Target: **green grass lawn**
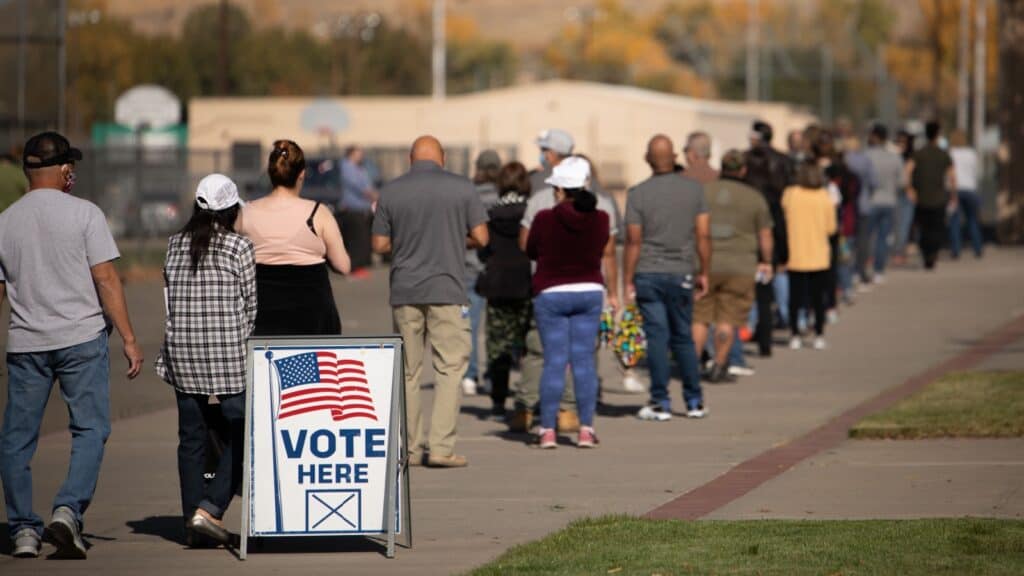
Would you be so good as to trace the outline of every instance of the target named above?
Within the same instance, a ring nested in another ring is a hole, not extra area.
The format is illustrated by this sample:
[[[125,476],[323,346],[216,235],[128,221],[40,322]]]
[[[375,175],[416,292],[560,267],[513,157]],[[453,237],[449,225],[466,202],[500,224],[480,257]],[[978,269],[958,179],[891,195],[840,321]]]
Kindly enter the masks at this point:
[[[921,391],[888,409],[864,419],[850,430],[851,438],[880,438],[911,439],[941,437],[1024,437],[1024,372],[974,372],[951,374],[931,384]]]
[[[578,522],[539,541],[515,547],[491,563],[472,572],[473,576],[498,575],[687,575],[691,574],[794,575],[1024,575],[1024,521],[985,519],[874,520],[866,521],[652,521],[626,517],[608,517]]]

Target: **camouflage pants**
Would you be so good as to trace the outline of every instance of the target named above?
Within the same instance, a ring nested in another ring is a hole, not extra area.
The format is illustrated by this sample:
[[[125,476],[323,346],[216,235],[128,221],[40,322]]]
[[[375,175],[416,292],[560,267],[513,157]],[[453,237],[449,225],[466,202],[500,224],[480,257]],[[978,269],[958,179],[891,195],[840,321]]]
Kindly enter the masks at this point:
[[[524,352],[526,341],[526,334],[533,314],[531,300],[488,300],[486,317],[487,351],[488,371],[492,386],[491,398],[495,407],[503,407],[509,393],[509,376],[514,360]]]

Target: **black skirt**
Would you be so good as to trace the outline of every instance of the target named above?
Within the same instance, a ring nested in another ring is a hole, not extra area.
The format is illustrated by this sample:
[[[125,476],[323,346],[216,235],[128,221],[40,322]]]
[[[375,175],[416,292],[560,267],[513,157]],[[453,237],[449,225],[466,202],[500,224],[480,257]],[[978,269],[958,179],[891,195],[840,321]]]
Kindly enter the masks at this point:
[[[275,265],[257,264],[256,269],[258,308],[253,336],[313,335],[340,335],[342,331],[341,321],[332,294],[326,263],[312,265]]]

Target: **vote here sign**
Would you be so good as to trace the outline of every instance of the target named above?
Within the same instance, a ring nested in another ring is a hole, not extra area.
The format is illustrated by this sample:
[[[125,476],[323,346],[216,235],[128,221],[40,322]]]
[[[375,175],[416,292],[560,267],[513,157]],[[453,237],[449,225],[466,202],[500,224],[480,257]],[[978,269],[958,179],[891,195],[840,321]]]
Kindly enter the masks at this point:
[[[394,477],[388,478],[388,461],[397,458],[391,449],[392,434],[399,434],[392,423],[392,401],[395,390],[396,348],[392,345],[258,345],[250,348],[251,382],[249,409],[249,532],[250,536],[380,534],[387,532],[386,511],[388,484],[397,491],[397,465],[392,467]]]

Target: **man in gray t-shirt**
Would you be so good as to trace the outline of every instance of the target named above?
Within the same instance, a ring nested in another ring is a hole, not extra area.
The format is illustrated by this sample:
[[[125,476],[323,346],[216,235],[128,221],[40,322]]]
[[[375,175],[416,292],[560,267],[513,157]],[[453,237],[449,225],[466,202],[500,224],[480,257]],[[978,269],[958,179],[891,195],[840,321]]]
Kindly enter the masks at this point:
[[[101,212],[93,203],[69,195],[75,180],[73,164],[83,156],[60,134],[49,132],[32,137],[26,144],[22,163],[29,180],[29,192],[0,215],[0,304],[6,296],[12,306],[7,351],[8,397],[0,443],[0,465],[14,556],[38,557],[44,521],[32,509],[32,480],[30,464],[36,447],[40,425],[54,380],[58,380],[69,411],[72,435],[72,454],[67,479],[54,501],[52,519],[46,529],[63,557],[85,558],[86,549],[79,533],[83,516],[95,490],[106,439],[110,432],[109,407],[109,369],[106,316],[120,333],[129,365],[128,378],[139,375],[143,357],[130,323],[120,280],[112,261],[120,256]]]
[[[460,409],[461,380],[466,371],[471,347],[466,288],[465,249],[482,247],[488,244],[487,216],[475,187],[469,180],[444,170],[444,150],[435,138],[423,135],[412,146],[410,171],[383,187],[373,225],[373,249],[379,253],[393,252],[390,284],[394,321],[405,342],[406,410],[410,458],[413,465],[421,465],[427,452],[426,464],[437,467],[464,467],[467,459],[454,453],[456,422]],[[428,337],[433,351],[433,367],[437,376],[429,439],[423,435],[419,382],[425,345]]]
[[[651,379],[650,402],[639,411],[638,417],[644,420],[663,421],[672,419],[668,385],[670,373],[669,350],[679,364],[684,384],[684,397],[688,417],[699,418],[705,416],[696,351],[691,330],[695,285],[698,290],[697,299],[707,292],[711,253],[710,219],[702,186],[698,182],[673,171],[676,157],[671,140],[665,135],[656,135],[649,143],[646,159],[653,171],[652,177],[629,190],[626,213],[627,236],[624,269],[627,300],[635,300],[639,306],[648,343],[648,361]]]
[[[888,240],[892,230],[899,190],[902,185],[903,175],[903,163],[901,157],[886,148],[888,131],[884,125],[878,124],[873,127],[868,139],[869,147],[865,154],[872,165],[875,176],[875,185],[871,192],[867,229],[868,243],[874,242],[873,253],[874,283],[882,282],[887,263],[889,251]]]

